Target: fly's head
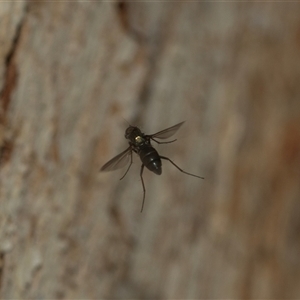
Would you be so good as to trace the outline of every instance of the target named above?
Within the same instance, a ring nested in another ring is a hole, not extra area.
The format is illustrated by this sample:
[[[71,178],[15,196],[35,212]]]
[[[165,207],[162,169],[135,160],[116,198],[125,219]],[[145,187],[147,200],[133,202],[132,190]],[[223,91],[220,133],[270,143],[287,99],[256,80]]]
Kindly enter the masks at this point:
[[[144,135],[138,127],[130,126],[126,129],[125,134],[125,138],[130,141],[133,145],[138,146],[142,145],[145,142]]]

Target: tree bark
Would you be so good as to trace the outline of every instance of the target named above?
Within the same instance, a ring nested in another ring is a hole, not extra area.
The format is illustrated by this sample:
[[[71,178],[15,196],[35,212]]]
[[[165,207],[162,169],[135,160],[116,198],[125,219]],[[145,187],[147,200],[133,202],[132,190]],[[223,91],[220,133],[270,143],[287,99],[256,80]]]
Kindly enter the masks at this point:
[[[0,144],[1,148],[0,191],[0,295],[1,299],[90,298],[182,298],[300,298],[300,183],[300,67],[299,50],[300,6],[296,3],[124,2],[49,2],[19,1],[0,3],[0,89]],[[124,134],[127,124],[125,120],[140,127],[147,134],[151,134],[185,120],[185,124],[176,135],[177,142],[167,145],[153,145],[161,155],[168,157],[186,171],[206,178],[202,180],[182,174],[169,161],[163,161],[163,171],[160,177],[145,169],[146,203],[141,214],[142,187],[139,174],[142,161],[134,154],[134,163],[124,180],[118,181],[125,170],[99,174],[100,166],[128,147]]]

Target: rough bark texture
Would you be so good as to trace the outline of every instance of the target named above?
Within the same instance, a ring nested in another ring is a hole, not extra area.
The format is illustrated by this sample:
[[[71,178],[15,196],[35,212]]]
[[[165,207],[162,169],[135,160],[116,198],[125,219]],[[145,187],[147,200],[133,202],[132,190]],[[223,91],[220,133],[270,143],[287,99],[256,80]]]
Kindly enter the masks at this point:
[[[0,190],[0,299],[91,298],[300,298],[300,118],[300,3],[200,3],[52,2],[17,2],[0,3],[0,83],[1,87],[0,132],[1,149]],[[137,156],[128,175],[121,182],[122,171],[98,173],[100,166],[127,147],[124,137],[126,123],[122,118],[142,127],[146,133],[153,133],[182,121],[187,121],[177,134],[177,143],[156,146],[162,155],[170,157],[185,170],[206,177],[202,180],[184,175],[167,162],[163,162],[163,173],[160,177],[145,170],[144,177],[147,191],[144,212],[140,213],[142,190],[139,174],[140,162]]]

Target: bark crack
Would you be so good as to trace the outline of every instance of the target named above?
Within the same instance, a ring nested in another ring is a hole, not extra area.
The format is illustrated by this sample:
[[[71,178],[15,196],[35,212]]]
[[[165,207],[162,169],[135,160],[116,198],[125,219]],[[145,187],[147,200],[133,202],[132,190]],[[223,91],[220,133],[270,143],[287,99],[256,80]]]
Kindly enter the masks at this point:
[[[4,266],[4,262],[5,254],[2,250],[0,253],[0,292],[1,292],[3,272]]]
[[[158,19],[159,25],[157,25],[157,29],[155,33],[145,32],[146,29],[142,30],[132,23],[132,17],[130,7],[131,3],[125,0],[119,0],[116,7],[120,24],[125,32],[135,40],[140,46],[142,52],[145,53],[145,62],[148,66],[148,69],[141,87],[138,97],[136,114],[134,118],[130,120],[132,124],[141,124],[142,118],[143,120],[142,112],[146,110],[148,105],[152,98],[153,89],[155,84],[159,66],[166,47],[169,42],[168,34],[173,31],[170,29],[173,27],[180,12],[180,7],[173,7],[168,15],[165,15]]]
[[[119,0],[117,3],[117,11],[120,23],[124,31],[134,39],[137,43],[141,44],[146,41],[144,40],[146,39],[142,32],[141,33],[138,29],[131,25],[130,19],[129,8],[128,2],[127,2],[123,0]]]
[[[4,82],[3,87],[0,94],[1,111],[0,120],[1,123],[4,123],[5,115],[11,99],[11,94],[15,87],[17,82],[17,78],[18,74],[14,59],[18,46],[20,39],[22,29],[25,19],[26,9],[25,7],[25,12],[19,23],[16,28],[15,34],[12,42],[11,47],[7,54],[5,61],[5,69]]]
[[[26,14],[28,10],[28,6],[26,4],[23,15],[20,20],[16,27],[15,33],[12,42],[11,46],[6,56],[5,61],[4,81],[2,89],[0,93],[0,165],[2,165],[3,161],[7,161],[9,158],[12,151],[13,145],[12,137],[9,137],[7,131],[7,125],[6,114],[11,100],[11,96],[17,84],[18,72],[15,61],[16,54],[18,47],[21,35],[22,30],[25,20]]]

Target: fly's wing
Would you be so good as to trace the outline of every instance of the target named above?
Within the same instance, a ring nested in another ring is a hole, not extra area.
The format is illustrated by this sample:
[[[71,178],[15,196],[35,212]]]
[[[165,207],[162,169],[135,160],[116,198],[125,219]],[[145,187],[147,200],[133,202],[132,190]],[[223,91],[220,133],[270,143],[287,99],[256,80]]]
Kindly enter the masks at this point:
[[[100,171],[111,171],[122,168],[123,167],[128,164],[129,160],[129,156],[131,155],[131,147],[128,147],[127,149],[116,156],[110,160],[105,164],[101,167]]]
[[[158,132],[152,135],[149,136],[152,138],[166,139],[168,138],[175,134],[180,127],[182,126],[185,121],[183,121],[173,126]]]

